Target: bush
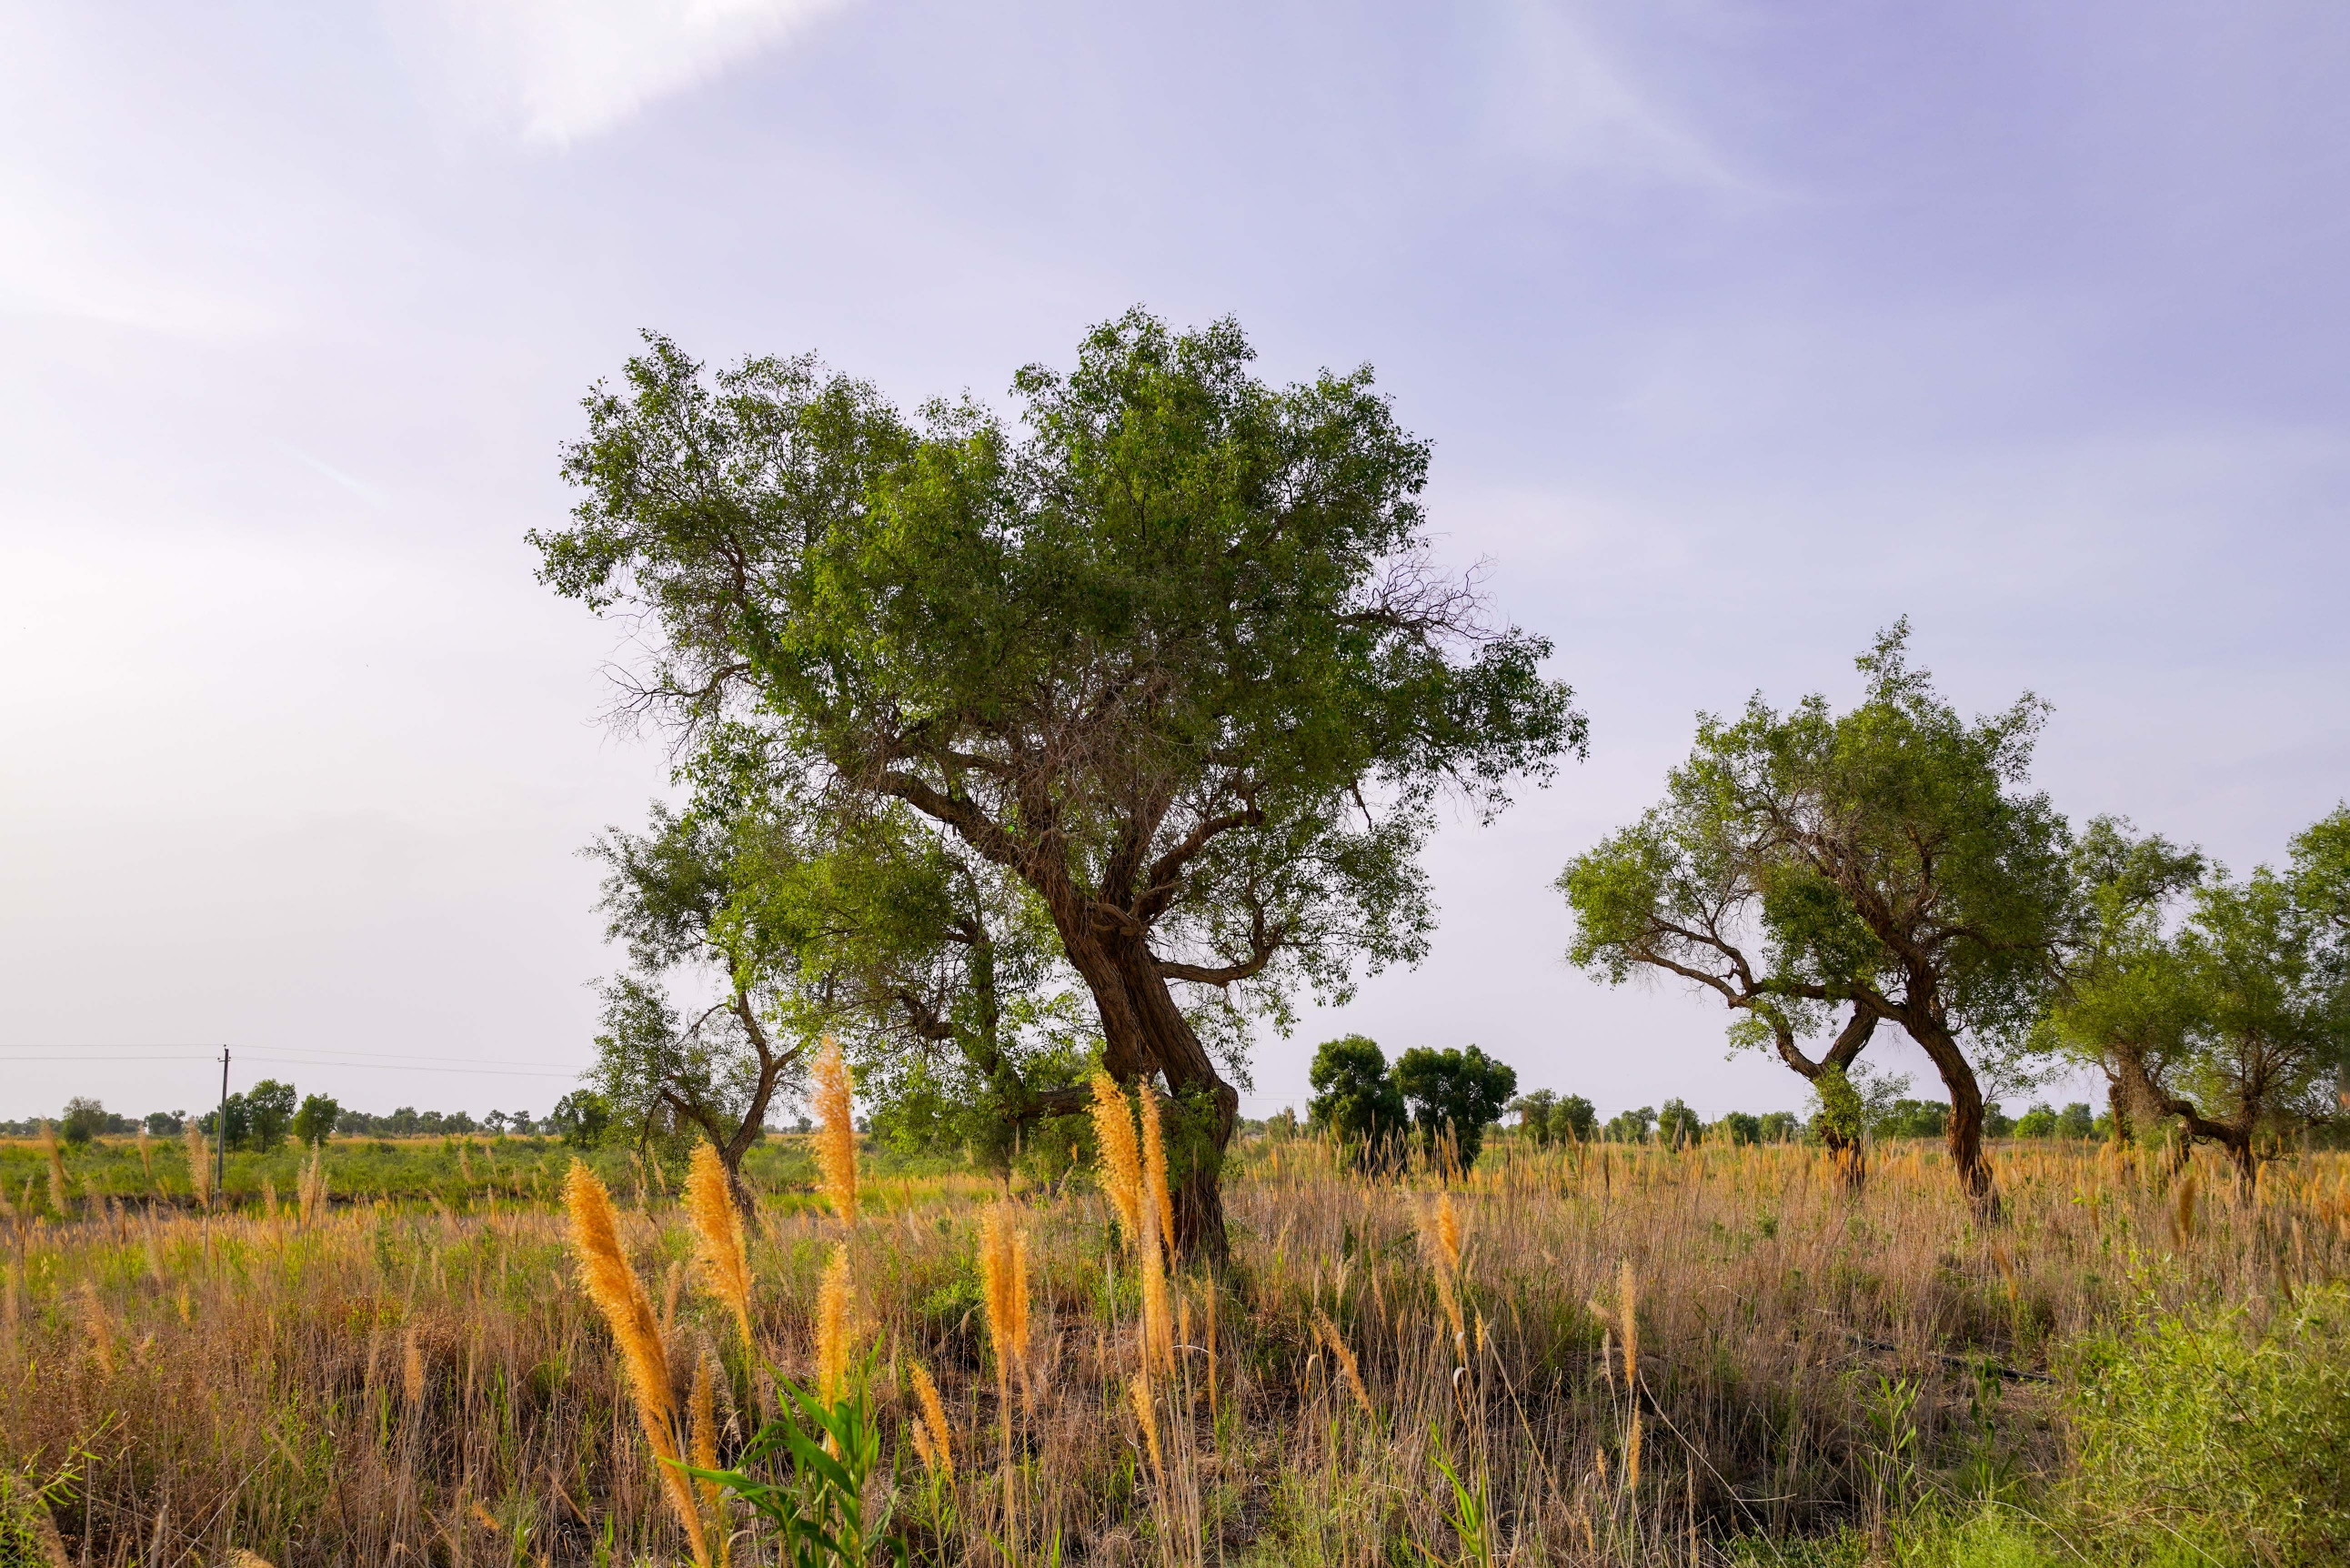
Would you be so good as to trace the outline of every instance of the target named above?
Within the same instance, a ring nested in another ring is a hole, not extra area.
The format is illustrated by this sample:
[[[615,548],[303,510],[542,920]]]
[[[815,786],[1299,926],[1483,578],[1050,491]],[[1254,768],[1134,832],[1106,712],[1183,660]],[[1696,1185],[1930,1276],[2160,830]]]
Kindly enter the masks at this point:
[[[2158,1554],[2186,1546],[2204,1562],[2294,1565],[2350,1561],[2350,1287],[2338,1283],[2310,1292],[2260,1328],[2242,1307],[2167,1314],[2148,1312],[2127,1329],[2086,1340],[2074,1357],[2067,1397],[2085,1511],[2117,1541]]]

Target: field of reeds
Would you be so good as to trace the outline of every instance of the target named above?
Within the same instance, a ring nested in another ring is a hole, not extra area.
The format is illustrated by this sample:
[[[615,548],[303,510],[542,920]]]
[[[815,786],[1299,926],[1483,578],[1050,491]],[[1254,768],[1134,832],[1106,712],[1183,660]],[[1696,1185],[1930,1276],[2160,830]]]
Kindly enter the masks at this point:
[[[2003,1222],[1973,1220],[1938,1149],[1887,1145],[1856,1195],[1817,1151],[1799,1146],[1529,1147],[1498,1136],[1465,1179],[1364,1178],[1311,1141],[1245,1143],[1228,1174],[1232,1265],[1156,1279],[1119,1201],[1087,1171],[997,1183],[972,1170],[876,1178],[868,1160],[851,1220],[817,1199],[815,1150],[780,1138],[757,1157],[743,1280],[715,1279],[678,1178],[608,1150],[596,1162],[618,1208],[614,1243],[657,1328],[668,1397],[706,1453],[728,1464],[791,1382],[854,1381],[869,1391],[881,1443],[868,1507],[920,1562],[1332,1563],[1899,1561],[1924,1521],[2003,1509],[2064,1549],[2049,1561],[2108,1561],[2067,1509],[2079,1346],[2170,1314],[2238,1310],[2265,1322],[2350,1263],[2350,1159],[2324,1153],[2272,1165],[2251,1193],[2200,1159],[2186,1168],[2097,1145],[2001,1147]],[[60,1548],[73,1563],[682,1563],[695,1555],[604,1314],[585,1286],[562,1194],[568,1151],[519,1141],[390,1150],[365,1141],[245,1165],[207,1197],[183,1147],[114,1142],[78,1151],[0,1146],[8,1256],[0,1293],[0,1460],[19,1496],[47,1485]],[[703,1501],[711,1552],[753,1521]],[[733,1563],[775,1561],[764,1536],[740,1534]],[[832,1333],[818,1322],[832,1271]]]

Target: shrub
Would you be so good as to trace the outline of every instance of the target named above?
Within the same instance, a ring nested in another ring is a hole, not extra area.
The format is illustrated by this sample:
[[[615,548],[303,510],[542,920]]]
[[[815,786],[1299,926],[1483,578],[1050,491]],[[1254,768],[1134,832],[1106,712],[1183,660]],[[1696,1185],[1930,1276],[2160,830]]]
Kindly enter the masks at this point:
[[[2282,1565],[2350,1561],[2350,1286],[2336,1283],[2309,1292],[2262,1327],[2241,1307],[2144,1314],[2134,1325],[2086,1340],[2074,1356],[2067,1395],[2085,1511],[2121,1542],[2158,1553],[2186,1546],[2203,1561]]]

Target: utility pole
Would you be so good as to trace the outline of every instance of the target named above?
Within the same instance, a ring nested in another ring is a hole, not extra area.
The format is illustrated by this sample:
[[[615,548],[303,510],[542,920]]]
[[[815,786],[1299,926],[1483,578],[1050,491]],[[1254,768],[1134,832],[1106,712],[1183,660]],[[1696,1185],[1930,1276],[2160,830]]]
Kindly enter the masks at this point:
[[[224,1195],[224,1157],[227,1130],[225,1108],[228,1091],[230,1052],[228,1045],[224,1044],[221,1056],[222,1073],[221,1100],[215,1126],[215,1147],[216,1169],[214,1191]]]

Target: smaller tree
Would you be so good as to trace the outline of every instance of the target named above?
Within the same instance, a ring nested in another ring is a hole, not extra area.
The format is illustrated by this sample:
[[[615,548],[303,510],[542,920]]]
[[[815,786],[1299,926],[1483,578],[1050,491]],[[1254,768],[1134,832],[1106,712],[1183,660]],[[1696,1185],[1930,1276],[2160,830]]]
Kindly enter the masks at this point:
[[[1433,1156],[1450,1141],[1461,1170],[1474,1166],[1485,1129],[1502,1116],[1517,1087],[1515,1070],[1493,1059],[1473,1044],[1462,1050],[1418,1047],[1403,1052],[1393,1073],[1397,1088],[1409,1104],[1425,1146]]]
[[[609,1104],[602,1095],[588,1088],[568,1093],[558,1100],[548,1119],[566,1146],[582,1149],[595,1147],[602,1138],[613,1120]]]
[[[323,1145],[334,1133],[340,1116],[340,1107],[337,1100],[323,1095],[314,1094],[306,1097],[291,1120],[291,1131],[296,1141],[306,1147],[316,1147]]]
[[[1658,1137],[1666,1146],[1676,1149],[1693,1145],[1701,1137],[1703,1125],[1697,1114],[1679,1097],[1667,1099],[1659,1116]]]
[[[1519,1128],[1525,1137],[1536,1147],[1546,1147],[1556,1140],[1551,1124],[1558,1097],[1554,1091],[1539,1090],[1519,1097],[1508,1108],[1519,1117]]]
[[[1625,1110],[1607,1121],[1603,1135],[1610,1142],[1646,1143],[1659,1114],[1653,1106],[1644,1106]]]
[[[1569,1095],[1563,1097],[1551,1112],[1551,1127],[1555,1137],[1560,1141],[1590,1142],[1599,1135],[1595,1106],[1587,1097],[1578,1095]]]
[[[284,1143],[291,1128],[297,1105],[297,1094],[295,1085],[272,1079],[262,1079],[244,1094],[247,1117],[244,1147],[257,1152],[272,1152]]]
[[[144,1119],[145,1131],[151,1137],[178,1137],[182,1132],[184,1113],[156,1111],[149,1114]]]
[[[1382,1049],[1367,1036],[1352,1034],[1325,1043],[1317,1048],[1308,1077],[1315,1093],[1308,1106],[1311,1127],[1335,1136],[1362,1164],[1381,1166],[1395,1155],[1394,1144],[1407,1127],[1403,1096],[1389,1073]]]
[[[107,1128],[108,1116],[99,1101],[92,1098],[77,1096],[68,1101],[59,1127],[60,1134],[68,1144],[77,1147],[86,1146]]]
[[[1716,1125],[1721,1134],[1735,1146],[1757,1145],[1762,1138],[1762,1125],[1759,1117],[1748,1113],[1734,1111],[1726,1114]]]

